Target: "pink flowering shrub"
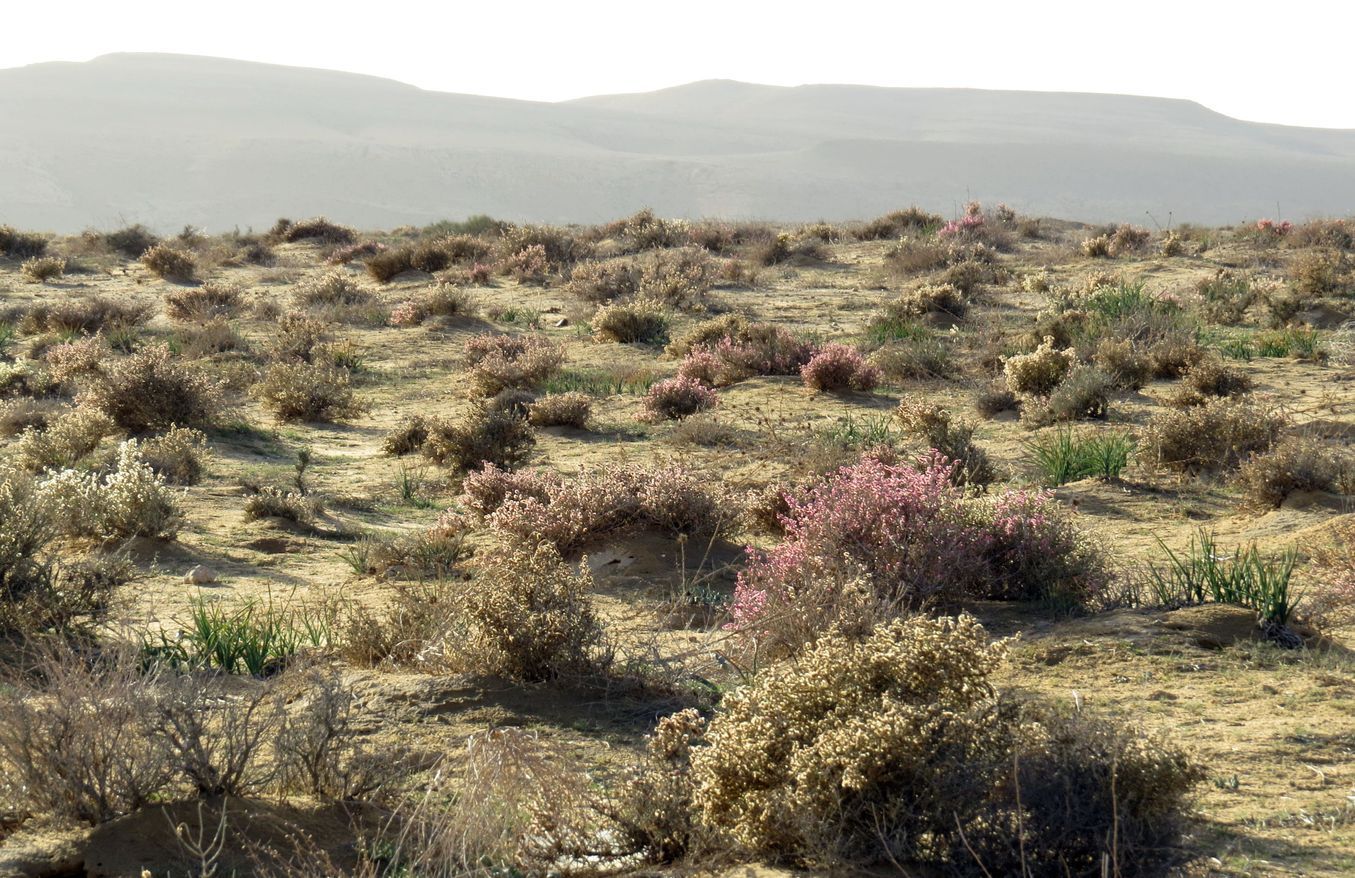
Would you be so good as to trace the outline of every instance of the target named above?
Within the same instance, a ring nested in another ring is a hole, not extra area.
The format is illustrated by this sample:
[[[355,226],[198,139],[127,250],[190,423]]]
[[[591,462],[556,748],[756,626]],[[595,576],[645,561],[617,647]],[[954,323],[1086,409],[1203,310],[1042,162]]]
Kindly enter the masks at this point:
[[[740,574],[731,611],[733,627],[757,639],[771,653],[791,653],[832,626],[867,628],[879,620],[936,600],[948,602],[967,596],[1009,599],[1059,597],[1086,602],[1108,579],[1100,557],[1048,494],[1009,492],[988,500],[968,500],[952,481],[956,465],[935,453],[915,466],[870,456],[831,475],[824,482],[786,497],[785,538],[767,552],[751,551],[749,564]]]
[[[1256,226],[1257,231],[1264,235],[1277,238],[1288,236],[1293,227],[1290,221],[1282,221],[1278,223],[1268,218],[1264,218],[1257,221]]]
[[[542,281],[550,268],[545,245],[538,243],[529,245],[501,260],[499,267],[500,273],[510,275],[522,282]]]
[[[878,368],[865,362],[860,353],[854,348],[844,344],[832,343],[821,348],[801,369],[801,375],[806,387],[817,391],[838,392],[850,390],[869,391],[877,385],[881,374]]]
[[[725,383],[728,376],[728,370],[724,362],[709,347],[701,346],[692,349],[684,358],[677,371],[678,377],[692,380],[709,387],[719,386]]]
[[[464,485],[466,505],[484,517],[491,530],[514,541],[530,544],[547,542],[566,557],[596,542],[631,530],[649,528],[673,535],[713,538],[731,531],[737,514],[724,489],[678,465],[651,470],[636,466],[617,465],[582,473],[570,480],[550,472],[536,471],[512,474],[490,468],[468,476]]]
[[[653,421],[680,419],[716,407],[719,401],[718,393],[693,378],[679,376],[657,382],[651,386],[643,401],[643,418]]]
[[[505,389],[531,389],[558,372],[564,359],[564,350],[559,344],[541,335],[512,335],[492,333],[483,333],[473,337],[464,344],[464,351],[473,388],[479,396],[492,396]]]
[[[752,324],[738,338],[726,337],[717,340],[714,349],[715,353],[731,370],[748,375],[795,375],[814,355],[813,345],[798,338],[786,328],[770,324]]]

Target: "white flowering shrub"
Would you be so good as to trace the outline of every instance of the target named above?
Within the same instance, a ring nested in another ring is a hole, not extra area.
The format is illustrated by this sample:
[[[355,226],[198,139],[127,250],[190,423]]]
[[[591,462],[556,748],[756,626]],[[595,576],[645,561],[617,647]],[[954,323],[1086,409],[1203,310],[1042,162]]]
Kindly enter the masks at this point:
[[[172,540],[183,520],[178,497],[144,460],[137,440],[126,440],[119,446],[115,470],[103,475],[68,469],[58,472],[39,483],[36,500],[48,509],[56,526],[68,535],[103,540],[114,540],[141,537]]]

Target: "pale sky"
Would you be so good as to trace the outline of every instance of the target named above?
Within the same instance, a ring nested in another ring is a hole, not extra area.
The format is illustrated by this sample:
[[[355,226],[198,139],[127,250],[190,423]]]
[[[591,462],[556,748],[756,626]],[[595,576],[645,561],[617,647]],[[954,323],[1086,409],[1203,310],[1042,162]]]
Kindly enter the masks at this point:
[[[1355,4],[1345,0],[1271,2],[1199,0],[1104,2],[1096,0],[937,0],[933,2],[830,0],[808,2],[537,0],[314,2],[239,0],[197,4],[180,0],[50,0],[5,3],[0,68],[53,60],[78,61],[117,51],[176,52],[344,70],[386,77],[435,90],[553,101],[601,93],[645,91],[701,79],[724,78],[772,84],[837,83],[1104,92],[1187,98],[1239,119],[1355,129],[1349,44],[1355,27]]]

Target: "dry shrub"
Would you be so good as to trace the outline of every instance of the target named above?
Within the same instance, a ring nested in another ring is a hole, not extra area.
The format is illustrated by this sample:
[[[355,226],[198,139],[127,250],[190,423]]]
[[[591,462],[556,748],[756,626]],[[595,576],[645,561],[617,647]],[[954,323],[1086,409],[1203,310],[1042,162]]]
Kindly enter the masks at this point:
[[[46,430],[62,409],[61,403],[55,400],[38,400],[27,397],[0,401],[0,437],[11,437],[19,435],[29,429]]]
[[[536,443],[532,429],[524,419],[508,412],[495,411],[485,406],[477,406],[455,423],[431,419],[427,425],[428,435],[421,447],[423,454],[436,463],[463,472],[469,472],[487,464],[506,469],[516,468],[526,461]]]
[[[128,259],[136,259],[161,242],[159,238],[142,224],[135,224],[110,232],[102,233],[91,231],[85,232],[82,237],[93,245],[118,254]]]
[[[1077,359],[1071,350],[1058,350],[1054,348],[1054,338],[1047,336],[1035,351],[1029,354],[1007,357],[1003,359],[1005,377],[1009,388],[1018,394],[1047,395],[1054,390],[1070,371]]]
[[[896,383],[917,379],[944,379],[953,377],[955,367],[950,349],[941,339],[925,334],[886,344],[870,356],[871,364],[878,368],[885,380]]]
[[[1332,530],[1332,541],[1317,547],[1313,557],[1313,566],[1310,572],[1311,587],[1304,597],[1303,609],[1310,619],[1325,627],[1334,627],[1355,622],[1355,520],[1347,519],[1336,523]]]
[[[463,287],[452,283],[440,282],[432,286],[423,293],[400,304],[391,312],[390,321],[393,326],[418,326],[434,318],[445,325],[475,317],[478,310],[476,298]]]
[[[198,367],[181,362],[173,357],[167,345],[155,343],[108,367],[78,398],[79,404],[103,412],[120,427],[132,433],[141,433],[164,430],[176,425],[188,427],[206,427],[219,418],[221,411],[220,386]]]
[[[974,405],[977,412],[985,418],[992,418],[1004,412],[1019,410],[1019,400],[1015,393],[1000,382],[994,382],[980,388],[975,394]]]
[[[451,512],[442,515],[432,527],[389,537],[365,538],[360,550],[349,557],[353,568],[364,574],[373,575],[392,580],[412,580],[447,579],[457,574],[460,563],[471,554],[466,541],[466,529],[461,517]]]
[[[557,394],[549,394],[529,406],[528,422],[537,427],[566,426],[581,429],[585,428],[591,415],[592,399],[588,394],[573,391]]]
[[[492,396],[506,389],[533,389],[558,372],[564,360],[564,351],[560,345],[541,335],[513,335],[486,333],[472,337],[466,342],[464,349],[472,385],[476,394],[483,397]]]
[[[468,476],[463,486],[466,505],[485,518],[494,532],[529,546],[545,540],[566,557],[594,543],[634,529],[656,530],[670,536],[707,540],[729,534],[736,523],[732,502],[723,488],[677,464],[655,469],[620,465],[582,473],[571,480],[546,472],[506,473],[492,466]]]
[[[379,612],[357,603],[350,605],[341,621],[338,652],[347,662],[360,666],[416,666],[445,667],[454,661],[453,655],[465,632],[456,623],[456,603],[463,587],[460,583],[434,579],[409,583],[395,582],[389,599]]]
[[[368,736],[360,733],[357,703],[336,672],[316,668],[301,671],[297,686],[302,694],[283,718],[273,743],[278,766],[278,782],[283,789],[309,795],[321,800],[348,801],[364,799],[399,780],[400,758],[386,747],[376,748],[366,743]]]
[[[47,238],[39,234],[17,231],[13,226],[0,226],[0,255],[15,260],[23,260],[41,257],[45,254],[48,244]]]
[[[880,315],[875,319],[897,323],[911,319],[935,315],[944,315],[956,318],[962,317],[966,311],[967,305],[961,292],[953,285],[946,283],[939,284],[926,284],[904,292],[884,306]]]
[[[1263,453],[1274,445],[1287,425],[1287,419],[1282,414],[1253,403],[1225,398],[1214,398],[1201,405],[1181,410],[1159,412],[1150,419],[1139,438],[1145,457],[1168,469],[1190,473],[1215,472],[1234,469],[1252,454]]]
[[[656,382],[650,387],[642,402],[642,416],[652,421],[674,420],[712,409],[718,405],[719,397],[715,391],[696,380],[685,377],[676,377]]]
[[[157,243],[145,251],[140,257],[140,261],[151,273],[160,278],[174,281],[187,282],[193,279],[197,270],[196,261],[191,253],[185,250],[176,248],[166,243]]]
[[[894,277],[905,278],[944,267],[951,262],[952,250],[947,244],[930,238],[924,239],[906,237],[884,254],[883,268],[887,274]]]
[[[204,461],[207,451],[206,437],[200,430],[184,427],[174,426],[164,433],[141,442],[140,450],[145,461],[167,484],[184,486],[197,484],[201,479],[204,468]]]
[[[296,222],[283,219],[278,220],[270,234],[274,239],[288,242],[311,241],[332,245],[344,245],[352,243],[356,238],[356,232],[351,228],[333,223],[322,216]]]
[[[639,290],[640,272],[633,261],[622,259],[590,261],[575,266],[565,287],[565,291],[587,302],[602,303],[634,295]]]
[[[743,315],[736,313],[730,313],[698,322],[687,331],[669,344],[665,350],[668,355],[675,358],[682,358],[696,348],[712,348],[721,341],[727,339],[737,339],[745,337],[750,327],[749,321]]]
[[[953,419],[950,413],[944,409],[926,402],[919,397],[905,396],[900,401],[894,416],[906,434],[923,440],[929,448],[941,454],[947,459],[957,464],[953,477],[956,484],[989,485],[997,479],[996,471],[986,452],[973,441],[975,425],[969,421]]]
[[[799,338],[782,326],[770,323],[751,323],[738,314],[731,314],[699,323],[665,349],[670,356],[685,357],[700,348],[705,348],[719,360],[720,384],[732,383],[750,375],[797,375],[814,353],[813,345]]]
[[[478,558],[473,587],[463,591],[461,613],[468,636],[466,645],[475,669],[529,682],[594,673],[606,666],[602,627],[593,609],[590,594],[595,584],[585,562],[576,569],[564,564],[558,551],[549,544],[511,544],[485,553]]]
[[[1100,369],[1090,366],[1077,366],[1070,371],[1045,399],[1032,400],[1022,408],[1022,421],[1029,427],[1045,426],[1051,423],[1087,419],[1106,419],[1109,409],[1109,395],[1113,385],[1112,379]]]
[[[42,427],[29,427],[20,435],[13,452],[13,460],[26,471],[37,472],[72,467],[95,450],[103,439],[115,432],[116,426],[108,416],[98,411],[75,409],[61,414]]]
[[[113,466],[104,474],[65,469],[48,476],[38,484],[38,500],[49,507],[55,523],[61,532],[69,536],[108,542],[138,537],[167,540],[175,537],[183,521],[179,495],[167,487],[164,481],[144,460],[137,440],[129,439],[119,446]]]
[[[670,307],[689,310],[706,306],[706,296],[714,279],[715,267],[711,258],[703,249],[696,247],[684,247],[676,250],[653,253],[640,266],[637,294],[643,298],[656,300]]]
[[[370,303],[373,299],[372,293],[365,289],[350,276],[341,270],[333,270],[317,276],[310,277],[295,285],[294,298],[297,307],[302,308],[358,306]]]
[[[1185,407],[1203,404],[1208,398],[1240,396],[1250,391],[1253,385],[1252,380],[1240,371],[1228,365],[1217,355],[1206,355],[1187,369],[1183,376],[1183,384],[1170,402],[1177,407]]]
[[[1160,379],[1178,378],[1206,356],[1205,350],[1192,338],[1184,334],[1173,333],[1165,336],[1152,343],[1147,352],[1153,376]]]
[[[1179,837],[1188,793],[1203,776],[1177,748],[1129,729],[1078,715],[1063,716],[1038,704],[1018,706],[999,698],[991,679],[1005,652],[971,616],[950,619],[916,617],[876,628],[861,640],[838,634],[825,636],[801,657],[769,668],[726,700],[707,728],[686,730],[701,742],[690,749],[693,801],[703,823],[721,831],[754,856],[834,868],[923,862],[965,874],[1094,874],[1106,859],[1121,874],[1155,874],[1163,851]]]
[[[878,368],[866,362],[857,349],[847,345],[832,343],[821,347],[801,369],[802,380],[807,388],[821,392],[870,391],[878,384],[881,374]]]
[[[366,410],[365,405],[355,396],[348,373],[332,366],[301,362],[278,362],[269,367],[254,392],[265,406],[281,421],[329,422],[357,416]]]
[[[24,261],[21,266],[21,274],[28,281],[32,283],[45,283],[50,280],[59,279],[64,275],[67,265],[66,261],[63,257],[49,256],[45,257],[35,257]]]
[[[266,752],[275,741],[281,722],[278,694],[265,684],[252,684],[247,688],[234,685],[225,675],[187,674],[163,677],[150,719],[153,740],[164,752],[173,771],[198,797],[255,795],[275,780],[277,762],[266,762]]]
[[[376,241],[363,241],[336,248],[326,259],[326,263],[332,265],[346,265],[357,260],[383,253],[387,250],[386,245]]]
[[[67,648],[47,647],[39,654],[35,678],[12,677],[0,689],[0,762],[7,777],[15,779],[30,808],[94,826],[151,804],[170,786],[170,762],[152,731],[158,697],[156,676],[144,673],[137,656],[129,650],[111,649],[86,655]]]
[[[395,456],[403,456],[418,451],[428,438],[430,421],[421,415],[410,415],[402,418],[398,425],[383,438],[382,449],[384,454]]]
[[[827,260],[829,252],[821,240],[814,238],[797,238],[786,232],[779,232],[767,240],[753,244],[748,257],[755,263],[767,267],[786,263],[795,264],[803,264]]]
[[[316,362],[325,345],[330,341],[330,334],[326,323],[300,312],[288,312],[277,320],[278,330],[267,351],[268,357],[275,362],[298,362],[309,363]]]
[[[1310,250],[1302,253],[1294,258],[1289,267],[1289,275],[1292,286],[1298,293],[1308,296],[1325,296],[1339,293],[1346,286],[1349,269],[1348,261],[1344,253],[1327,250]]]
[[[1317,491],[1345,494],[1355,491],[1355,463],[1349,453],[1331,448],[1316,439],[1300,436],[1287,436],[1263,453],[1254,453],[1241,464],[1236,475],[1236,482],[1248,503],[1260,508],[1274,508],[1280,506],[1288,496],[1296,492]]]
[[[623,343],[665,344],[668,340],[670,318],[664,302],[656,298],[640,298],[627,302],[605,305],[598,308],[590,323],[595,337],[600,340]]]
[[[259,486],[245,485],[247,495],[243,509],[246,520],[279,519],[301,525],[311,525],[323,511],[323,504],[319,498],[296,491],[269,485]]]
[[[870,241],[901,237],[906,234],[920,235],[941,227],[945,221],[941,215],[929,213],[914,206],[904,210],[892,212],[869,222],[854,231],[857,240]]]
[[[533,263],[539,259],[541,273],[581,261],[592,255],[592,245],[563,228],[547,226],[524,225],[511,227],[505,230],[495,244],[496,253],[501,260],[513,260],[527,250],[533,254]]]
[[[188,328],[180,334],[182,356],[188,359],[200,359],[224,353],[248,350],[248,344],[225,317],[215,317],[200,325]]]
[[[237,283],[218,281],[208,281],[199,287],[173,289],[164,296],[165,314],[175,320],[204,322],[214,318],[232,316],[240,307],[244,293],[244,287]]]
[[[1138,351],[1131,341],[1112,338],[1104,338],[1098,343],[1093,360],[1094,364],[1108,376],[1113,386],[1120,389],[1140,389],[1147,383],[1152,374],[1152,365],[1148,356]]]
[[[151,309],[144,305],[123,299],[117,300],[97,297],[81,300],[67,300],[56,303],[41,302],[33,305],[25,313],[19,326],[27,333],[49,332],[71,332],[85,334],[94,334],[100,331],[125,330],[145,324],[151,318]]]
[[[111,353],[101,333],[48,347],[44,355],[51,377],[56,381],[64,384],[74,379],[100,374],[103,370],[104,361]]]

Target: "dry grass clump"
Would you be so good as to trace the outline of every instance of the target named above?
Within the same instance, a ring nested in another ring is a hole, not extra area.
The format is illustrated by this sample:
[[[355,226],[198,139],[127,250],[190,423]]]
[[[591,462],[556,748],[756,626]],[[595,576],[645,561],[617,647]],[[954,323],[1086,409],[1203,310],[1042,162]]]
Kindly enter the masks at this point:
[[[128,330],[145,324],[151,317],[151,308],[136,302],[96,296],[88,299],[64,300],[56,303],[38,302],[28,308],[20,321],[20,328],[26,333],[67,332],[91,335],[100,331]]]
[[[1265,452],[1275,444],[1289,422],[1282,414],[1250,402],[1216,397],[1194,407],[1159,412],[1150,419],[1142,431],[1140,442],[1144,457],[1168,469],[1190,473],[1208,473],[1234,469],[1251,455]]]
[[[952,317],[957,319],[963,316],[968,306],[962,294],[952,284],[942,283],[940,284],[926,284],[904,292],[886,304],[877,319],[896,323],[908,320],[936,315]]]
[[[664,344],[668,341],[670,318],[665,304],[660,299],[640,298],[625,302],[601,305],[589,323],[596,339],[619,343]]]
[[[273,239],[292,243],[302,241],[313,241],[330,245],[344,245],[352,243],[356,238],[356,232],[351,228],[333,223],[322,216],[296,222],[285,219],[279,219],[268,235]]]
[[[310,277],[295,285],[294,300],[297,307],[303,308],[360,306],[370,303],[373,299],[372,293],[364,288],[353,278],[341,270],[333,270],[317,276]]]
[[[869,392],[877,385],[881,376],[880,369],[864,360],[859,351],[848,345],[832,343],[818,349],[801,370],[802,379],[806,387],[814,391],[839,393],[848,391]]]
[[[526,419],[511,412],[498,411],[481,404],[455,422],[430,419],[426,424],[427,435],[420,447],[423,454],[436,463],[463,472],[470,472],[488,464],[504,469],[513,469],[525,463],[537,441]]]
[[[47,281],[61,278],[66,271],[67,263],[64,258],[53,256],[35,257],[25,260],[21,266],[21,273],[24,278],[31,283],[46,283]]]
[[[564,290],[586,302],[602,303],[631,296],[638,292],[640,281],[639,270],[633,261],[625,259],[615,259],[583,262],[574,267]]]
[[[1170,402],[1178,408],[1203,404],[1208,398],[1238,396],[1249,392],[1253,385],[1251,379],[1237,369],[1227,365],[1219,356],[1213,355],[1204,357],[1189,366],[1182,377],[1184,382]]]
[[[163,279],[181,282],[193,281],[197,270],[196,260],[188,250],[176,248],[166,243],[156,243],[140,255],[140,262],[155,276]]]
[[[1030,399],[1022,408],[1022,420],[1027,426],[1036,427],[1063,421],[1106,418],[1109,410],[1109,395],[1114,382],[1104,371],[1092,366],[1077,366],[1070,370],[1061,382],[1044,398]]]
[[[714,279],[715,265],[711,258],[703,249],[696,247],[683,247],[675,250],[656,252],[641,262],[636,292],[640,297],[657,300],[670,307],[690,310],[706,306],[706,296]]]
[[[506,389],[533,389],[558,372],[564,360],[564,351],[560,345],[541,335],[515,335],[485,333],[471,338],[465,343],[464,350],[473,389],[479,396],[490,397]]]
[[[1003,359],[1004,372],[1008,386],[1013,392],[1041,396],[1047,395],[1054,390],[1074,366],[1076,358],[1072,350],[1058,350],[1054,348],[1054,339],[1047,335],[1036,350],[1028,354],[1011,356]]]
[[[855,238],[862,241],[871,241],[902,237],[906,234],[913,235],[924,235],[943,227],[945,220],[941,215],[930,213],[915,207],[911,207],[905,210],[895,211],[864,224],[854,231]]]
[[[999,697],[990,680],[1005,652],[971,616],[950,619],[916,617],[876,628],[861,640],[841,634],[826,635],[798,659],[769,668],[726,700],[707,727],[686,730],[698,743],[689,749],[692,804],[702,821],[754,856],[824,867],[865,867],[902,862],[933,865],[962,874],[1091,874],[1109,861],[1120,874],[1154,874],[1162,851],[1179,837],[1188,793],[1203,776],[1177,748],[1128,729],[1078,715],[1064,716],[1038,705],[1017,706]]]
[[[222,405],[219,384],[200,368],[175,359],[167,345],[154,343],[113,364],[91,382],[78,398],[79,404],[104,413],[121,428],[135,434],[166,430],[172,426],[205,427],[219,419]]]
[[[652,421],[674,420],[712,409],[718,405],[719,397],[714,390],[691,377],[678,376],[657,382],[650,387],[643,400],[643,416]]]
[[[20,232],[10,225],[0,226],[0,255],[15,260],[25,260],[41,257],[45,254],[48,244],[47,238],[36,233]]]
[[[229,317],[235,314],[243,301],[244,289],[242,284],[220,281],[208,281],[199,287],[177,288],[170,291],[164,297],[165,314],[173,320],[205,322],[217,317]]]
[[[348,372],[330,365],[301,362],[279,362],[270,366],[254,391],[265,407],[281,421],[328,422],[358,416],[367,409],[355,395]]]
[[[587,394],[575,391],[556,394],[549,394],[530,404],[528,411],[528,422],[536,427],[566,426],[581,429],[585,428],[591,415],[592,407],[592,398]]]
[[[1331,448],[1318,440],[1302,436],[1286,436],[1267,451],[1250,455],[1237,470],[1236,483],[1249,504],[1261,508],[1278,508],[1291,494],[1310,491],[1348,494],[1355,490],[1355,461],[1348,452]]]

